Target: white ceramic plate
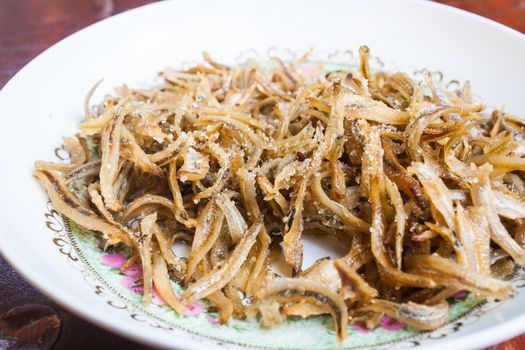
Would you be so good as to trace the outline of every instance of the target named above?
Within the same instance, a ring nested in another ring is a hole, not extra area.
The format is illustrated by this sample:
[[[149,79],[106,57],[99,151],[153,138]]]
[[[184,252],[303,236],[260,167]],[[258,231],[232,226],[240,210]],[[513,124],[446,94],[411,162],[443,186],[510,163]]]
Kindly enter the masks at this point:
[[[506,106],[507,110],[524,116],[523,83],[525,78],[525,37],[508,28],[474,15],[426,1],[398,0],[351,1],[333,0],[307,0],[223,1],[204,0],[163,2],[136,9],[103,21],[78,32],[49,49],[21,70],[0,93],[2,167],[0,247],[3,255],[29,280],[49,296],[78,314],[108,329],[141,342],[162,347],[193,349],[211,348],[322,349],[335,347],[334,337],[324,318],[305,321],[291,321],[276,330],[260,330],[255,321],[234,321],[225,327],[209,323],[210,314],[193,310],[194,316],[178,318],[166,306],[154,305],[144,310],[137,294],[125,288],[128,279],[110,267],[118,264],[118,256],[104,256],[87,237],[59,217],[48,205],[45,196],[30,174],[34,159],[52,159],[55,148],[60,145],[60,136],[74,133],[81,119],[83,96],[96,80],[106,78],[96,99],[120,83],[145,84],[161,69],[200,58],[201,50],[211,52],[216,58],[231,62],[248,57],[265,58],[269,49],[280,55],[289,55],[315,47],[318,57],[344,63],[354,63],[351,51],[364,43],[389,67],[412,71],[427,67],[444,72],[445,80],[471,80],[476,93],[491,106]],[[499,303],[477,305],[470,297],[454,302],[453,320],[446,326],[431,333],[418,333],[410,329],[392,330],[388,325],[365,335],[352,329],[344,347],[451,349],[478,348],[492,344],[525,331],[525,292],[521,289],[514,299]],[[306,251],[306,262],[311,261],[317,254],[311,246]],[[525,284],[522,275],[517,275],[514,282],[519,288]]]

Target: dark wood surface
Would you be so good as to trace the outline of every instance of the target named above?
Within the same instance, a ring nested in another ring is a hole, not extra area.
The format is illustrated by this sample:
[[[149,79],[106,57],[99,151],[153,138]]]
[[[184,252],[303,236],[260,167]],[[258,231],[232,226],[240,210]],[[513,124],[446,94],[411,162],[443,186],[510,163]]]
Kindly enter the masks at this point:
[[[27,63],[44,50],[68,35],[90,24],[112,15],[154,1],[148,0],[0,0],[0,88],[4,86],[11,77]],[[56,310],[62,321],[62,331],[53,349],[138,349],[144,347],[101,329],[87,322],[52,302],[29,284],[20,276],[0,257],[0,315],[14,307],[30,303],[49,305]],[[440,0],[440,2],[470,11],[495,20],[525,33],[525,0]],[[485,350],[512,350],[525,349],[525,335],[523,335]]]

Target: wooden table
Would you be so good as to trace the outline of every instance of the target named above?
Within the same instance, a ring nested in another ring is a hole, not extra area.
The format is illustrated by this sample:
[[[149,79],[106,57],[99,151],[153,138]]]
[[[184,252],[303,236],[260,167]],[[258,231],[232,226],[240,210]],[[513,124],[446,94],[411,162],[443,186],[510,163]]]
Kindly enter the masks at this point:
[[[66,36],[92,23],[125,10],[149,3],[154,0],[0,0],[0,89],[20,69],[42,51]],[[53,349],[100,349],[104,348],[121,349],[138,349],[143,347],[88,323],[55,304],[30,285],[21,277],[0,257],[0,315],[15,306],[30,303],[50,305],[57,311],[62,321],[62,332]],[[525,0],[440,0],[438,1],[473,12],[500,22],[525,33]],[[525,349],[525,334],[488,349],[492,350],[504,350]]]

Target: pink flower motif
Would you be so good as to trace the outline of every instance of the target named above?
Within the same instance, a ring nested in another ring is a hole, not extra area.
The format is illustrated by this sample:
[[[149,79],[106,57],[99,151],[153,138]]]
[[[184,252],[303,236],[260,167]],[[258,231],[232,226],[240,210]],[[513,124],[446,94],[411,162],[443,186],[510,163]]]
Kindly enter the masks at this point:
[[[142,277],[140,276],[130,276],[122,279],[120,283],[123,287],[132,291],[136,293],[142,293],[144,290],[144,288],[141,281]],[[158,291],[153,284],[152,289],[152,300],[154,304],[161,305],[165,305],[166,303],[162,296],[158,292]]]
[[[450,296],[450,298],[457,299],[462,299],[468,296],[468,291],[462,290],[460,291],[459,291]]]
[[[144,289],[142,282],[142,272],[141,265],[137,264],[133,264],[129,269],[119,271],[125,276],[120,282],[120,285],[136,293],[142,293]],[[122,254],[104,254],[102,257],[104,264],[113,268],[121,268],[127,260],[126,256]],[[186,316],[192,316],[200,314],[204,311],[203,305],[195,303],[187,306],[183,313]],[[153,284],[152,289],[152,299],[155,304],[160,305],[165,305],[166,303]]]
[[[353,326],[352,324],[352,329],[360,333],[365,334],[372,332],[372,329],[369,329],[360,324],[354,324]]]
[[[102,257],[104,264],[113,268],[119,268],[126,262],[127,258],[122,254],[104,254]]]
[[[219,320],[216,318],[214,318],[210,316],[209,317],[208,315],[207,320],[210,324],[216,325],[219,324]]]
[[[385,316],[381,319],[380,323],[381,327],[387,330],[391,331],[395,331],[403,329],[406,327],[406,324],[396,319],[389,316]]]
[[[125,270],[121,270],[121,271],[124,275],[131,276],[139,276],[141,273],[141,266],[137,264],[134,264],[129,268]]]
[[[143,287],[142,284],[137,284],[137,282],[141,280],[141,276],[130,276],[123,278],[120,282],[120,284],[125,288],[133,291],[138,293],[143,291]]]
[[[143,285],[138,285],[134,286],[130,288],[133,292],[138,293],[143,293],[144,289]]]
[[[204,310],[204,309],[203,305],[195,303],[191,304],[189,304],[183,312],[183,315],[188,316],[194,316],[199,314],[203,312]]]

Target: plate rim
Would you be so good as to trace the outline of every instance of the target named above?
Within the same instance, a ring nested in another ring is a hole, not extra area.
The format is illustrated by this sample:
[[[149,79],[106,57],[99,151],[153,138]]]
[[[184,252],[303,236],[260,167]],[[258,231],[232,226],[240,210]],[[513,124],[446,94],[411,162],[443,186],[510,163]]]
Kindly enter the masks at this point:
[[[176,344],[169,342],[147,336],[147,333],[141,334],[134,333],[125,327],[116,325],[99,314],[90,312],[88,304],[82,304],[81,300],[74,300],[69,294],[50,284],[43,278],[39,277],[37,272],[30,262],[19,258],[10,251],[8,238],[11,233],[0,226],[0,253],[7,262],[27,281],[45,295],[62,307],[70,311],[77,316],[114,333],[144,345],[196,350],[201,349],[203,345],[212,345],[192,338],[180,338]],[[446,338],[438,342],[423,344],[420,349],[428,350],[441,349],[446,346],[456,349],[472,349],[481,346],[489,346],[495,344],[519,334],[525,332],[525,309],[522,314],[496,325],[451,339]],[[46,49],[21,68],[0,90],[0,99],[15,84],[18,79],[40,61],[69,42],[75,40],[77,36],[86,34],[100,26],[143,11],[146,8],[172,6],[176,1],[160,1],[133,8],[103,19],[72,33]],[[447,5],[433,1],[413,0],[397,0],[403,7],[412,5],[433,7],[457,15],[465,16],[482,24],[493,28],[519,40],[525,42],[525,35],[510,27],[479,15]],[[379,3],[385,0],[372,0]]]

